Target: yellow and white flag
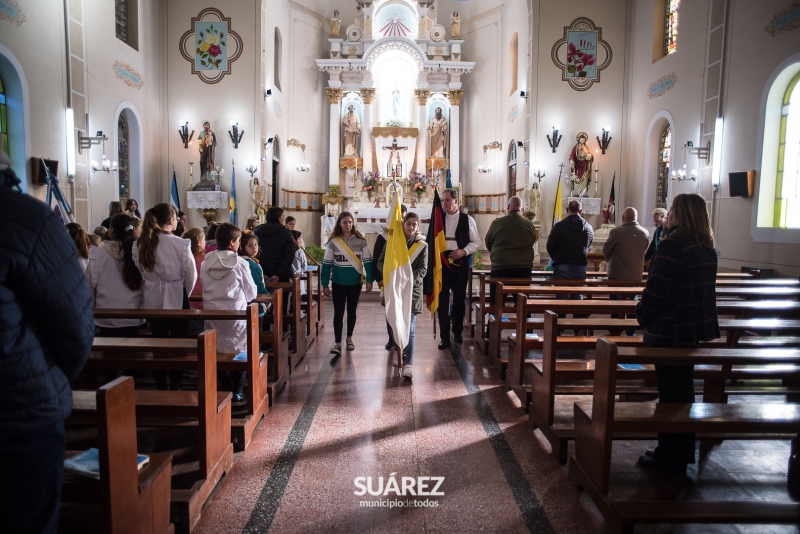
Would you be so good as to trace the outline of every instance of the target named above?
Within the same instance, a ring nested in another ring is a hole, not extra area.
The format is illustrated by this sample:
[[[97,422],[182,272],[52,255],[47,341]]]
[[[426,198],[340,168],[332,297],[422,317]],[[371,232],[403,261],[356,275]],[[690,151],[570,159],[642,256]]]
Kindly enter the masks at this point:
[[[383,266],[386,319],[393,331],[395,343],[399,348],[398,356],[408,344],[410,327],[414,279],[407,242],[404,232],[398,195],[394,195],[389,211],[390,221],[387,242],[384,254],[384,262]]]

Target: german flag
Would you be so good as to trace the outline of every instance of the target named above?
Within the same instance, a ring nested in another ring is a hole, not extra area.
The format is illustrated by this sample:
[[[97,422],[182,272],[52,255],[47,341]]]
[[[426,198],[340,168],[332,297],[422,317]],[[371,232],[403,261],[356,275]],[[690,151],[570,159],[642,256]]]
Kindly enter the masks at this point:
[[[445,237],[443,210],[438,190],[435,189],[432,210],[427,234],[428,254],[428,269],[424,279],[423,288],[427,306],[433,316],[437,311],[439,304],[439,296],[442,286],[443,254],[447,248]]]

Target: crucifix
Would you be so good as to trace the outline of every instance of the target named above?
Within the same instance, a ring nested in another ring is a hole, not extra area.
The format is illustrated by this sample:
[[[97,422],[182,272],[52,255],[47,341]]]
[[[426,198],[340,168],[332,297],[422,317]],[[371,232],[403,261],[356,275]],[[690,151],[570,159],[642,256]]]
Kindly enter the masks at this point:
[[[399,147],[397,144],[397,139],[393,137],[392,146],[384,146],[383,149],[390,151],[389,163],[389,167],[391,170],[389,174],[394,177],[398,168],[402,174],[402,168],[400,162],[399,150],[408,150],[408,147]]]

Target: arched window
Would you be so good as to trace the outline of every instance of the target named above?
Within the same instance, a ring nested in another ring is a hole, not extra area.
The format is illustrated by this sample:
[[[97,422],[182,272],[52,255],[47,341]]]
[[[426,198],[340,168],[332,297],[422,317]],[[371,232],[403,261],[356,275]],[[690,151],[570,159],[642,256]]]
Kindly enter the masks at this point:
[[[671,161],[672,149],[671,144],[672,140],[670,124],[667,122],[662,129],[659,137],[658,158],[658,167],[656,191],[656,202],[655,204],[657,208],[666,208],[668,200],[668,192],[670,172],[672,165]]]
[[[509,51],[510,65],[509,63],[510,73],[510,83],[511,87],[509,96],[512,96],[516,93],[518,85],[518,34],[516,31],[512,36],[510,43]]]
[[[114,0],[115,6],[115,17],[116,37],[138,51],[138,0]]]
[[[282,54],[282,37],[279,28],[275,27],[274,36],[274,85],[279,91],[281,89]]]
[[[778,148],[778,164],[776,178],[775,226],[782,228],[800,228],[800,179],[800,83],[800,71],[790,81],[784,93],[781,110],[780,129]]]
[[[130,196],[130,136],[128,123],[124,113],[120,113],[118,121],[118,128],[117,137],[118,141],[119,189],[119,200],[124,203]]]
[[[2,144],[2,148],[5,153],[9,155],[8,136],[8,126],[6,102],[6,94],[2,78],[0,78],[0,140]]]

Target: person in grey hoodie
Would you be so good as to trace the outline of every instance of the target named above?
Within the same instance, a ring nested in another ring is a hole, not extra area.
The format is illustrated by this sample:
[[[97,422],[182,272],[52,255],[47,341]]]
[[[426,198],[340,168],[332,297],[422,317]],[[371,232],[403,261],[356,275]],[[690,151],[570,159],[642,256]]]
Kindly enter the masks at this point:
[[[582,216],[582,204],[576,200],[571,200],[568,205],[566,217],[554,225],[547,240],[546,249],[552,260],[553,266],[553,279],[586,279],[588,250],[593,240],[593,229]],[[576,295],[575,299],[580,299],[582,295]]]
[[[203,289],[203,304],[205,310],[244,310],[257,294],[257,288],[247,261],[237,254],[242,233],[238,227],[228,223],[219,224],[216,235],[218,249],[207,254],[201,267],[201,278]],[[216,321],[205,321],[207,329],[217,329],[217,353],[238,353],[246,350],[246,321],[242,320],[232,321],[228,320]],[[233,406],[242,406],[246,402],[243,393],[245,372],[221,372],[220,376],[223,388],[230,388],[234,395]]]

